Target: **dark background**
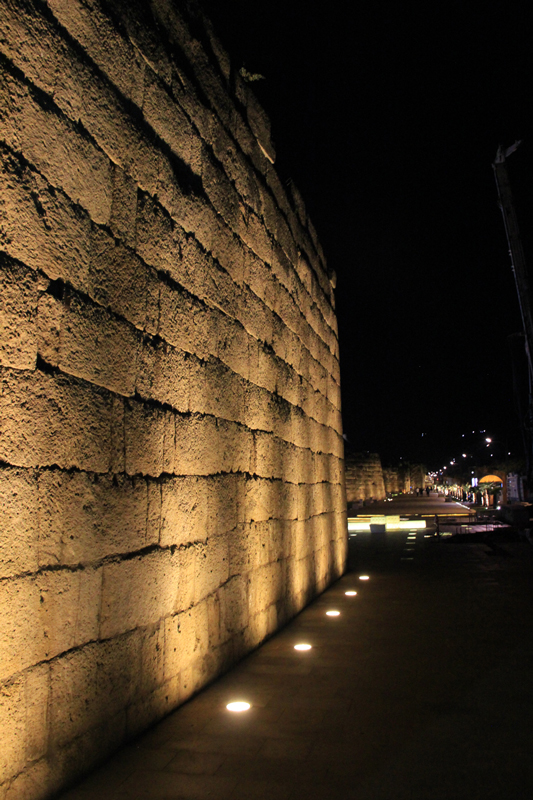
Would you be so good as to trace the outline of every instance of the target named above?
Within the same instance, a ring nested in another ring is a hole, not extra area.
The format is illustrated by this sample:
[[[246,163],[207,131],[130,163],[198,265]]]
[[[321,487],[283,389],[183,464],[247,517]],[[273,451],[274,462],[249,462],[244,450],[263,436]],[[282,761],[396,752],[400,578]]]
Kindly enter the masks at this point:
[[[205,0],[204,5],[236,67],[266,76],[252,86],[271,119],[279,175],[284,182],[292,179],[301,191],[331,267],[337,272],[337,308],[340,336],[344,431],[352,449],[378,451],[385,463],[422,460],[434,469],[461,455],[466,432],[472,452],[489,435],[495,458],[520,452],[521,440],[512,365],[523,391],[523,344],[508,337],[522,330],[518,302],[492,168],[498,145],[524,140],[507,161],[527,257],[529,262],[533,141],[531,126],[531,27],[526,3],[476,4],[375,2],[370,4],[279,2],[253,3],[248,0]]]

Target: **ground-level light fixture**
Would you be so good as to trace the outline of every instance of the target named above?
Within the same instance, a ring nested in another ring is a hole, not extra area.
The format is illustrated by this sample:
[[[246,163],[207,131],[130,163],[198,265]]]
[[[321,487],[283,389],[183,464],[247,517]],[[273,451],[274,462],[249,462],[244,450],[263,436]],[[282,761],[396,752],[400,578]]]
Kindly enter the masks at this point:
[[[226,705],[227,710],[234,712],[241,712],[249,710],[251,706],[251,704],[247,702],[241,701],[237,701],[235,702],[231,702]]]
[[[326,612],[327,617],[328,616],[335,617],[340,615],[340,611],[336,610],[330,610]]]
[[[361,575],[360,577],[359,575],[359,580],[363,580],[364,581],[369,580],[369,576],[367,575]]]
[[[357,592],[353,590],[349,590],[345,592],[346,597],[347,596],[353,596],[357,595]]]
[[[294,646],[294,649],[300,651],[307,651],[311,649],[313,647],[309,644],[305,643],[299,643]]]

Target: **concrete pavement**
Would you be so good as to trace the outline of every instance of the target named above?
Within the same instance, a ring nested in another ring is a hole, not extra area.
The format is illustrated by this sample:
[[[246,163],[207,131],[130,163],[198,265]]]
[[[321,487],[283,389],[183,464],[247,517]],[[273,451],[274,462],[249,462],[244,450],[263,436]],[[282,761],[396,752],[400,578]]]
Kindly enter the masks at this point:
[[[419,496],[412,494],[407,494],[396,496],[391,500],[378,501],[357,508],[353,512],[349,512],[349,516],[376,516],[390,514],[405,516],[418,515],[435,515],[467,514],[471,511],[469,505],[452,500],[446,501],[444,496],[432,491],[429,496]]]
[[[238,666],[119,753],[77,787],[61,795],[61,800],[204,800],[261,800],[269,797],[284,800],[516,800],[530,796],[532,788],[532,596],[531,591],[532,547],[526,542],[502,542],[493,547],[480,543],[464,544],[405,531],[383,534],[359,534],[351,539],[349,572],[279,633]],[[227,702],[244,699],[252,704],[249,711],[234,715],[226,710]],[[313,645],[307,653],[293,650],[299,641]],[[341,611],[337,617],[326,616],[328,610]]]

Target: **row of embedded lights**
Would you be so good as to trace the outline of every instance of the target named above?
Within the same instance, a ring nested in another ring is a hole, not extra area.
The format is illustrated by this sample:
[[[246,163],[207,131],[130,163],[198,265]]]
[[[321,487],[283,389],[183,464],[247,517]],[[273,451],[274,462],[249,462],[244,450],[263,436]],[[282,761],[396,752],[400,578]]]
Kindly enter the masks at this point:
[[[241,712],[249,710],[252,704],[245,701],[235,701],[227,704],[226,709],[233,712]],[[307,643],[299,643],[293,646],[296,651],[308,651],[312,649],[312,645]],[[333,617],[339,617],[341,612],[338,610],[332,609],[327,611],[326,612],[326,616]],[[344,592],[346,596],[351,597],[356,596],[357,592],[354,590],[348,590]],[[359,580],[365,581],[369,580],[369,575],[359,575]]]

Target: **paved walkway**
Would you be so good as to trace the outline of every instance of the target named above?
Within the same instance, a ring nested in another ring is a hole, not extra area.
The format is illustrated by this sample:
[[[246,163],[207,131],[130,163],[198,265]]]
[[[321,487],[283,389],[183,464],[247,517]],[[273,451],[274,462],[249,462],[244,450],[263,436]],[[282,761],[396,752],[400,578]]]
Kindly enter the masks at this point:
[[[375,516],[393,514],[404,516],[419,515],[439,515],[470,514],[472,505],[455,501],[450,498],[446,501],[444,495],[432,491],[429,496],[419,496],[412,494],[397,495],[391,500],[385,500],[359,506],[349,513],[349,516]]]
[[[468,544],[426,538],[423,533],[360,534],[350,539],[350,571],[277,635],[221,679],[118,754],[77,788],[62,795],[61,800],[230,800],[519,800],[532,796],[532,609],[531,578],[533,549],[528,543]],[[248,700],[253,707],[243,714],[231,714],[225,704],[234,699]],[[313,644],[307,653],[293,650],[299,641]],[[326,617],[327,610],[341,611],[338,617]]]

